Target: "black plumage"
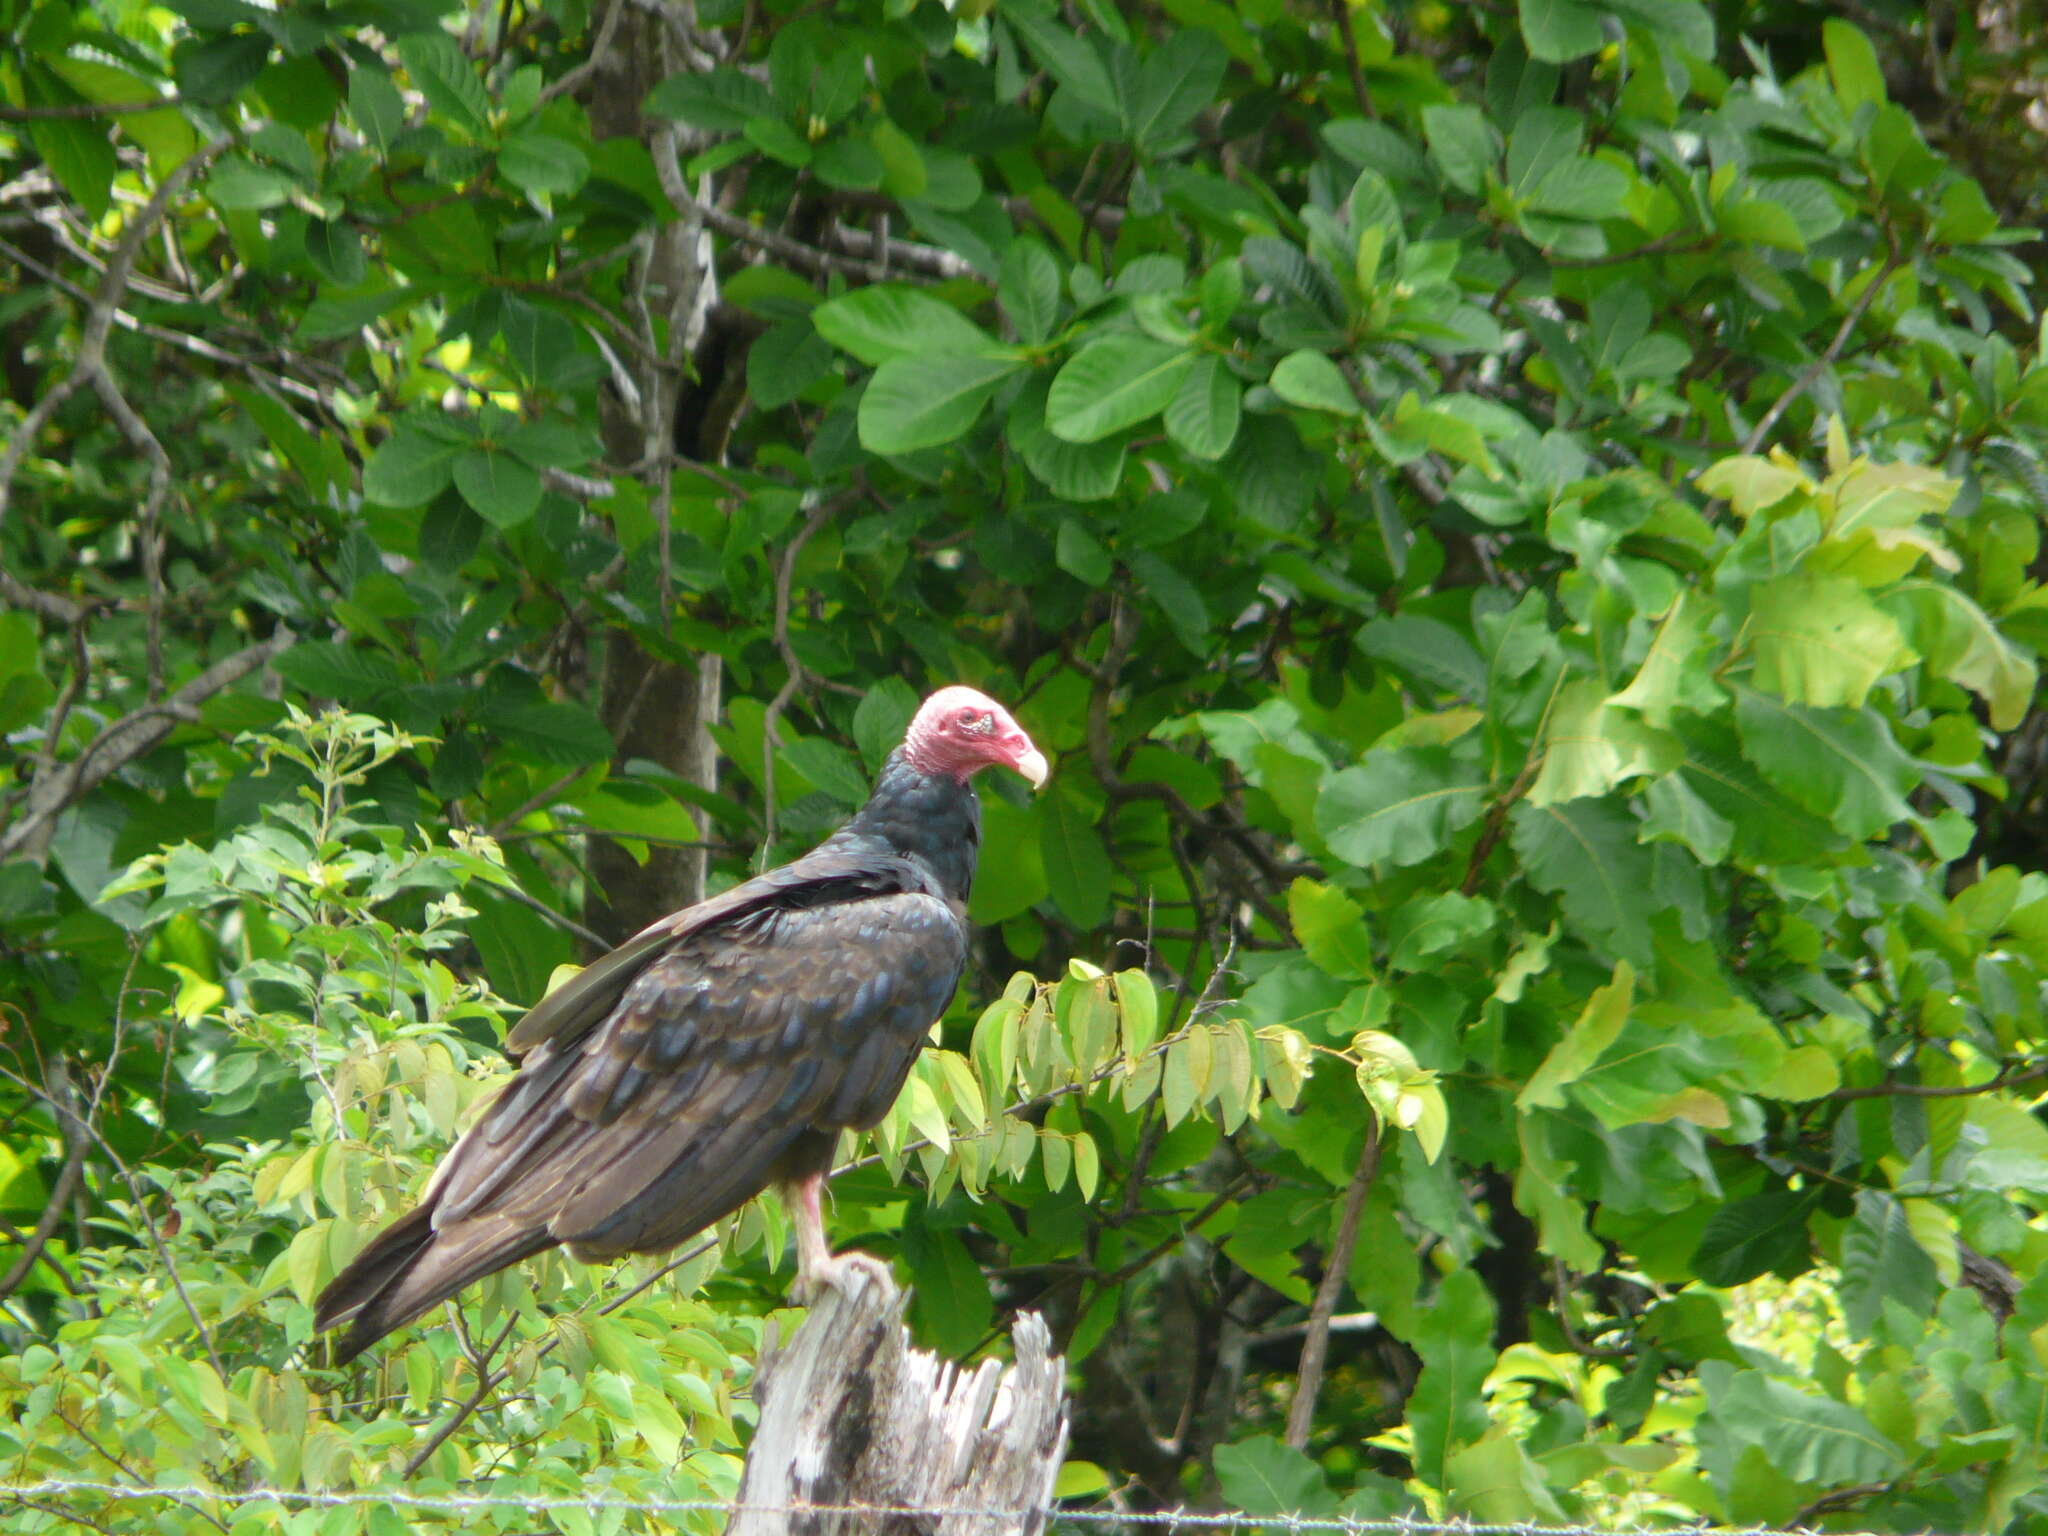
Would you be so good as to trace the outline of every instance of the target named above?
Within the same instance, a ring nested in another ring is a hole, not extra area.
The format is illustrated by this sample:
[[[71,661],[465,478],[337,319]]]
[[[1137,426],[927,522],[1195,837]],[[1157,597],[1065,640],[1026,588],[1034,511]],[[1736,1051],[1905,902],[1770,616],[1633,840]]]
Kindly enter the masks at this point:
[[[818,1193],[841,1129],[873,1126],[893,1104],[927,1031],[955,990],[968,951],[965,905],[978,849],[979,815],[970,775],[997,762],[1042,783],[1046,762],[1004,710],[971,689],[948,688],[926,701],[856,817],[809,854],[654,924],[547,996],[509,1034],[507,1048],[524,1058],[510,1086],[442,1162],[418,1207],[382,1232],[320,1295],[317,1327],[349,1326],[337,1353],[344,1360],[483,1276],[558,1244],[587,1261],[671,1249],[776,1181],[794,1186],[800,1271],[806,1279],[830,1278]]]

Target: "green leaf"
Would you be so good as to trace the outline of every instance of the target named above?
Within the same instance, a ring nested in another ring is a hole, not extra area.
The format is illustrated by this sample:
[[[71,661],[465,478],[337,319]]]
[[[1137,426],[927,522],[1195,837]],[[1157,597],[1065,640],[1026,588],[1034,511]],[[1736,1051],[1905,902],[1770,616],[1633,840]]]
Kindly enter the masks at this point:
[[[577,143],[543,131],[529,122],[506,139],[498,153],[498,168],[510,182],[528,192],[569,196],[580,189],[589,175],[589,158]]]
[[[997,289],[998,302],[1022,342],[1040,344],[1050,337],[1058,321],[1062,286],[1059,266],[1041,241],[1026,235],[1011,242],[1003,257]]]
[[[361,237],[348,221],[315,219],[308,222],[305,243],[308,257],[325,280],[340,286],[351,286],[362,281],[368,271]]]
[[[1833,89],[1844,110],[1853,117],[1858,108],[1866,104],[1883,105],[1886,99],[1886,87],[1883,72],[1875,49],[1866,35],[1852,23],[1836,17],[1829,17],[1822,22],[1822,44]]]
[[[1170,30],[1164,41],[1147,56],[1139,71],[1129,110],[1131,137],[1140,149],[1155,152],[1170,146],[1194,118],[1214,101],[1229,63],[1229,55],[1210,32],[1193,26]]]
[[[1412,972],[1424,969],[1432,957],[1460,951],[1497,927],[1499,910],[1488,899],[1449,891],[1411,899],[1398,907],[1388,922],[1388,969]]]
[[[1906,797],[1921,779],[1913,761],[1898,747],[1883,717],[1871,710],[1823,710],[1788,704],[1747,688],[1737,688],[1736,719],[1745,754],[1769,782],[1816,814],[1828,819],[1845,835],[1860,840],[1875,838],[1913,813]]]
[[[1109,71],[1093,47],[1052,12],[1042,12],[1006,5],[1001,13],[1004,20],[1052,77],[1088,106],[1116,121],[1123,118],[1122,101]]]
[[[479,728],[507,739],[508,743],[549,763],[570,767],[605,761],[613,755],[614,744],[608,731],[588,708],[580,704],[549,702],[518,703],[486,699],[476,706],[475,718]]]
[[[817,789],[846,805],[857,807],[867,800],[870,788],[867,776],[851,752],[823,738],[805,738],[791,743],[780,750],[780,758]]]
[[[1235,1443],[1217,1446],[1211,1460],[1219,1487],[1228,1506],[1249,1515],[1292,1515],[1327,1516],[1335,1512],[1337,1502],[1317,1465],[1304,1452],[1291,1448],[1272,1435],[1258,1435]]]
[[[1905,1455],[1856,1408],[1752,1369],[1740,1372],[1722,1360],[1704,1361],[1699,1372],[1712,1421],[1735,1443],[1757,1446],[1774,1469],[1798,1483],[1822,1487],[1839,1487],[1885,1480],[1905,1469]]]
[[[453,480],[466,503],[490,524],[502,529],[515,527],[530,519],[539,506],[543,487],[538,473],[515,455],[495,446],[476,446],[459,453],[453,464]]]
[[[1051,384],[1046,406],[1046,425],[1054,435],[1072,443],[1092,443],[1155,415],[1172,403],[1194,358],[1187,350],[1135,333],[1117,331],[1087,344],[1061,368]]]
[[[1209,635],[1213,620],[1199,588],[1168,561],[1150,549],[1130,553],[1126,562],[1128,568],[1141,587],[1166,617],[1175,635],[1192,655],[1207,655]]]
[[[1758,687],[1795,703],[1827,707],[1860,708],[1878,679],[1916,660],[1897,624],[1850,579],[1797,572],[1759,583],[1752,589],[1748,639],[1757,659],[1753,678]]]
[[[349,73],[348,101],[350,113],[367,143],[382,156],[405,127],[405,107],[403,98],[387,72],[358,64]]]
[[[1576,157],[1553,166],[1529,195],[1528,206],[1534,211],[1555,217],[1598,220],[1621,218],[1631,189],[1630,176],[1619,167],[1594,157]]]
[[[1171,402],[1166,406],[1163,419],[1168,435],[1191,456],[1212,461],[1227,452],[1238,434],[1243,391],[1240,383],[1218,356],[1200,356],[1184,376]]]
[[[1519,0],[1518,9],[1522,35],[1531,57],[1549,63],[1566,63],[1599,50],[1606,41],[1598,10],[1577,0]]]
[[[1083,932],[1093,932],[1107,920],[1116,876],[1092,817],[1055,783],[1052,793],[1041,796],[1041,850],[1051,898],[1073,925]]]
[[[1500,156],[1499,138],[1478,107],[1430,104],[1422,108],[1424,131],[1430,153],[1445,178],[1459,191],[1474,195],[1481,190],[1486,174],[1495,168]]]
[[[1992,727],[2005,732],[2019,727],[2033,700],[2039,677],[2037,663],[2006,639],[1982,608],[1954,587],[1934,581],[1910,580],[1879,601],[1901,623],[1904,635],[1923,657],[1927,672],[1952,679],[1985,699]]]
[[[880,365],[862,396],[857,414],[861,445],[874,453],[897,454],[949,444],[971,428],[996,388],[1023,365],[1012,359],[944,351],[921,356],[896,356]]]
[[[400,38],[395,47],[413,85],[420,90],[435,114],[473,139],[487,134],[490,102],[476,70],[451,35],[438,30],[411,33]]]
[[[951,306],[917,289],[893,285],[863,287],[817,307],[812,313],[812,322],[820,336],[873,367],[897,358],[918,358],[941,352],[991,357],[1004,353],[996,339]]]
[[[1314,810],[1317,829],[1337,856],[1359,866],[1414,865],[1443,851],[1457,831],[1476,819],[1484,808],[1489,787],[1482,770],[1449,747],[1424,747],[1371,751],[1360,765],[1340,770],[1326,780]]]
[[[401,685],[406,677],[397,664],[384,656],[336,642],[300,642],[274,660],[273,666],[280,675],[305,693],[346,703],[366,703]]]
[[[1854,1217],[1841,1237],[1839,1294],[1845,1323],[1860,1337],[1868,1337],[1889,1303],[1898,1305],[1917,1318],[1932,1316],[1944,1288],[1934,1260],[1913,1234],[1903,1202],[1881,1191],[1865,1189],[1856,1193]]]
[[[1294,881],[1288,892],[1289,915],[1295,937],[1310,960],[1327,974],[1343,979],[1367,978],[1376,974],[1372,940],[1361,906],[1338,887],[1301,877]]]
[[[751,118],[773,115],[778,107],[770,91],[752,76],[734,68],[724,67],[706,71],[686,71],[666,77],[649,93],[644,109],[652,115],[684,121],[695,127],[722,134],[739,133]]]
[[[384,506],[425,506],[455,482],[455,462],[471,449],[473,439],[466,430],[449,430],[410,415],[402,420],[362,468],[362,494]]]
[[[1448,1458],[1460,1446],[1474,1442],[1485,1434],[1490,1420],[1481,1390],[1496,1357],[1491,1341],[1496,1311],[1480,1277],[1468,1268],[1455,1269],[1439,1283],[1434,1301],[1419,1313],[1411,1343],[1422,1360],[1422,1369],[1407,1404],[1407,1416],[1414,1438],[1414,1466],[1417,1477],[1430,1486],[1443,1487]]]
[[[1090,586],[1098,588],[1107,582],[1114,568],[1110,554],[1077,517],[1062,519],[1056,538],[1055,559],[1060,568]]]
[[[1727,500],[1740,517],[1748,518],[1777,505],[1797,493],[1810,493],[1814,488],[1811,480],[1795,467],[1769,458],[1747,455],[1722,459],[1699,474],[1696,482],[1703,494]]]
[[[1648,724],[1660,730],[1671,728],[1673,711],[1680,707],[1704,714],[1717,710],[1725,695],[1701,659],[1710,639],[1705,630],[1705,605],[1693,595],[1681,591],[1655,633],[1650,648],[1632,681],[1609,701],[1614,706],[1635,710]]]
[[[1545,807],[1520,804],[1511,814],[1511,841],[1530,883],[1561,898],[1567,919],[1585,936],[1603,943],[1613,954],[1640,967],[1651,964],[1650,907],[1644,896],[1652,887],[1651,856],[1637,841],[1637,822],[1613,799],[1582,799]]]
[[[749,396],[763,409],[773,409],[796,400],[804,391],[831,371],[834,355],[830,346],[817,332],[808,318],[798,318],[773,326],[760,336],[747,351],[746,364]]]
[[[1606,694],[1598,680],[1578,677],[1558,691],[1545,728],[1542,768],[1528,795],[1530,804],[1541,806],[1586,796],[1600,796],[1632,777],[1662,772],[1678,763],[1684,752],[1677,738],[1648,726]]]
[[[1324,352],[1298,350],[1283,357],[1273,370],[1270,383],[1273,392],[1291,404],[1344,416],[1362,415],[1362,407],[1337,365]]]
[[[1617,963],[1611,982],[1597,989],[1576,1021],[1551,1048],[1535,1073],[1531,1075],[1516,1099],[1517,1108],[1525,1112],[1536,1107],[1562,1109],[1566,1103],[1561,1090],[1587,1073],[1623,1030],[1633,1003],[1635,972],[1625,960]]]
[[[1808,1266],[1811,1243],[1806,1221],[1818,1202],[1813,1191],[1793,1191],[1781,1188],[1723,1204],[1705,1223],[1691,1261],[1694,1271],[1708,1284],[1726,1287],[1745,1283],[1770,1271],[1794,1275]]]

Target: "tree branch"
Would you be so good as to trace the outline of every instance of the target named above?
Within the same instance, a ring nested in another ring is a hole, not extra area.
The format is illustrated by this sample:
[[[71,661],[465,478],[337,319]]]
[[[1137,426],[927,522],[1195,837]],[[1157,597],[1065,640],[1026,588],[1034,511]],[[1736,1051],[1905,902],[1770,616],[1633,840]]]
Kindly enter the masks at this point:
[[[1312,1305],[1284,1441],[1297,1451],[1306,1447],[1325,1367],[1331,1320],[1346,1282],[1363,1210],[1379,1166],[1382,1142],[1377,1122],[1368,1125],[1360,1159],[1348,1186],[1339,1225]]]

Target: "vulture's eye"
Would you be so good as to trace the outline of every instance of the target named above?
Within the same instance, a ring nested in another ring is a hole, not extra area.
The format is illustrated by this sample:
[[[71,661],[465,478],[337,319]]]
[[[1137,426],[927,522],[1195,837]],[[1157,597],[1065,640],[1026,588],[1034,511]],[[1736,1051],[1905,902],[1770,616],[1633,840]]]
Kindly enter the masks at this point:
[[[987,734],[993,731],[994,721],[991,713],[962,712],[959,723],[962,730],[975,734]]]

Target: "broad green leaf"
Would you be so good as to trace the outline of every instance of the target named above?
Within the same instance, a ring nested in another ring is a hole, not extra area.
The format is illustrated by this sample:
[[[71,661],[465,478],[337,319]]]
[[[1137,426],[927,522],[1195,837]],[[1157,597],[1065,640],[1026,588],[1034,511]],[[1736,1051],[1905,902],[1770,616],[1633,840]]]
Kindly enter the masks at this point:
[[[2008,640],[1990,618],[1972,599],[1946,583],[1913,579],[1879,600],[1882,607],[1899,621],[1910,644],[1922,654],[1928,671],[1951,679],[1984,698],[1992,726],[2000,731],[2018,728],[2033,701],[2038,681],[2038,664]]]
[[[1216,1446],[1212,1460],[1219,1487],[1231,1507],[1252,1515],[1329,1515],[1335,1512],[1336,1500],[1316,1463],[1301,1451],[1293,1449],[1272,1435],[1258,1435],[1235,1443]]]
[[[1874,48],[1867,36],[1851,22],[1835,17],[1829,17],[1822,21],[1821,34],[1831,85],[1844,110],[1853,117],[1858,108],[1866,104],[1883,105],[1887,95],[1883,71]]]
[[[1189,368],[1163,414],[1167,434],[1195,459],[1214,460],[1227,452],[1238,434],[1243,387],[1218,356],[1201,356]]]
[[[396,663],[381,655],[337,642],[301,642],[279,656],[273,664],[281,675],[308,694],[349,703],[365,703],[388,693],[407,679]]]
[[[1070,29],[1055,13],[1006,4],[1001,13],[1004,20],[1052,77],[1089,107],[1115,121],[1125,114],[1122,99],[1107,67],[1088,40]]]
[[[1532,58],[1552,63],[1566,63],[1597,51],[1605,42],[1599,11],[1577,0],[1517,0],[1522,36]]]
[[[1360,866],[1417,864],[1439,853],[1458,831],[1480,815],[1490,789],[1482,771],[1447,746],[1372,751],[1360,765],[1340,770],[1327,780],[1315,808],[1316,825],[1334,854]]]
[[[1702,652],[1710,638],[1706,635],[1704,605],[1691,594],[1680,592],[1654,635],[1649,650],[1632,681],[1609,701],[1612,705],[1636,711],[1650,725],[1660,730],[1669,729],[1673,710],[1682,707],[1698,713],[1713,713],[1726,697],[1703,663]]]
[[[1172,403],[1194,359],[1188,351],[1133,332],[1115,332],[1089,343],[1062,367],[1052,382],[1046,404],[1046,425],[1055,436],[1074,443],[1092,443],[1155,415]]]
[[[699,128],[722,134],[739,133],[750,119],[774,114],[777,109],[773,95],[758,80],[737,68],[726,67],[703,71],[690,70],[667,77],[648,94],[644,109],[655,116],[678,119]]]
[[[1054,783],[1053,792],[1041,797],[1040,832],[1045,872],[1052,899],[1076,928],[1086,933],[1100,927],[1108,916],[1114,884],[1114,873],[1098,831],[1087,813]]]
[[[1814,1192],[1777,1189],[1729,1202],[1716,1211],[1703,1228],[1691,1263],[1701,1280],[1723,1287],[1742,1284],[1770,1271],[1791,1275],[1808,1268],[1811,1244],[1806,1221],[1818,1202]]]
[[[1460,951],[1496,927],[1499,912],[1489,899],[1447,891],[1408,900],[1395,911],[1387,925],[1389,968],[1396,971],[1419,971],[1429,964],[1432,957]]]
[[[1651,855],[1637,842],[1638,822],[1613,799],[1581,799],[1545,807],[1520,804],[1510,813],[1511,843],[1527,877],[1538,888],[1561,896],[1568,921],[1584,936],[1602,943],[1617,957],[1643,967],[1651,962],[1650,910],[1644,894],[1652,889]]]
[[[1897,624],[1850,579],[1794,573],[1758,583],[1752,590],[1747,637],[1756,659],[1754,679],[1758,687],[1794,703],[1826,707],[1860,708],[1878,679],[1916,660]]]
[[[1445,1463],[1445,1488],[1450,1512],[1476,1521],[1506,1524],[1521,1522],[1562,1522],[1568,1517],[1546,1482],[1545,1471],[1524,1447],[1523,1439],[1507,1428],[1495,1428],[1474,1444],[1458,1449]]]
[[[461,452],[453,462],[453,479],[464,500],[489,523],[500,528],[516,527],[531,518],[539,505],[543,488],[535,470],[512,454],[495,447],[474,446]]]
[[[1270,382],[1273,392],[1291,404],[1344,416],[1356,416],[1362,414],[1362,407],[1337,365],[1323,352],[1298,350],[1285,356],[1274,369]]]
[[[1061,296],[1061,277],[1057,263],[1041,241],[1028,236],[1013,241],[1005,252],[998,285],[998,301],[1021,341],[1031,344],[1042,343],[1050,337],[1058,320]]]
[[[976,421],[994,390],[1022,365],[1011,359],[954,352],[892,357],[878,368],[861,398],[858,421],[861,444],[873,453],[897,454],[944,445],[962,436]]]
[[[937,354],[966,354],[986,358],[998,356],[1003,350],[993,337],[953,307],[917,289],[893,285],[876,285],[858,289],[818,306],[810,316],[819,335],[863,362],[875,367],[899,357],[919,358]]]
[[[1883,717],[1872,710],[1823,710],[1789,704],[1747,688],[1737,688],[1736,718],[1745,754],[1769,782],[1858,841],[1876,837],[1912,814],[1906,798],[1921,777],[1911,759],[1898,747]]]
[[[410,33],[398,39],[396,49],[413,86],[420,91],[435,114],[473,139],[486,135],[491,103],[473,64],[463,54],[455,39],[445,32],[434,30]]]
[[[1544,735],[1542,768],[1528,795],[1529,804],[1541,806],[1586,796],[1599,796],[1631,778],[1663,771],[1675,765],[1684,752],[1677,738],[1649,726],[1605,694],[1598,680],[1580,677],[1561,688],[1551,708]]]
[[[1304,877],[1295,879],[1288,893],[1288,909],[1295,937],[1311,961],[1328,974],[1345,980],[1375,975],[1372,939],[1361,908],[1343,889]]]
[[[1699,1369],[1711,1418],[1731,1440],[1760,1448],[1771,1466],[1798,1482],[1827,1488],[1880,1481],[1905,1468],[1905,1455],[1856,1408],[1754,1369],[1739,1371],[1722,1361],[1708,1361]]]
[[[1699,474],[1697,483],[1702,493],[1727,500],[1740,516],[1748,518],[1777,505],[1797,493],[1812,493],[1814,483],[1794,465],[1771,458],[1740,456],[1721,460]]]
[[[1576,1021],[1552,1047],[1535,1073],[1529,1078],[1516,1098],[1517,1107],[1525,1112],[1538,1107],[1563,1109],[1565,1101],[1561,1090],[1585,1074],[1616,1039],[1627,1021],[1634,997],[1634,969],[1624,960],[1616,964],[1612,981],[1596,990]]]
[[[1934,1261],[1916,1238],[1901,1201],[1881,1191],[1865,1189],[1856,1193],[1855,1214],[1841,1238],[1839,1294],[1845,1323],[1859,1336],[1868,1336],[1890,1302],[1921,1318],[1932,1314],[1943,1286]]]
[[[589,160],[581,147],[569,140],[541,130],[528,122],[507,138],[499,149],[498,164],[502,173],[515,185],[529,192],[567,196],[579,190],[589,175]]]
[[[1431,156],[1446,179],[1459,191],[1472,195],[1480,191],[1486,174],[1495,168],[1501,151],[1497,134],[1476,106],[1429,104],[1422,108],[1422,121]]]
[[[1415,1474],[1430,1486],[1443,1487],[1447,1460],[1459,1447],[1480,1439],[1490,1422],[1481,1389],[1496,1357],[1491,1341],[1496,1311],[1479,1276],[1468,1268],[1458,1268],[1439,1282],[1434,1300],[1419,1314],[1411,1342],[1423,1364],[1407,1406],[1407,1419],[1414,1437]]]

